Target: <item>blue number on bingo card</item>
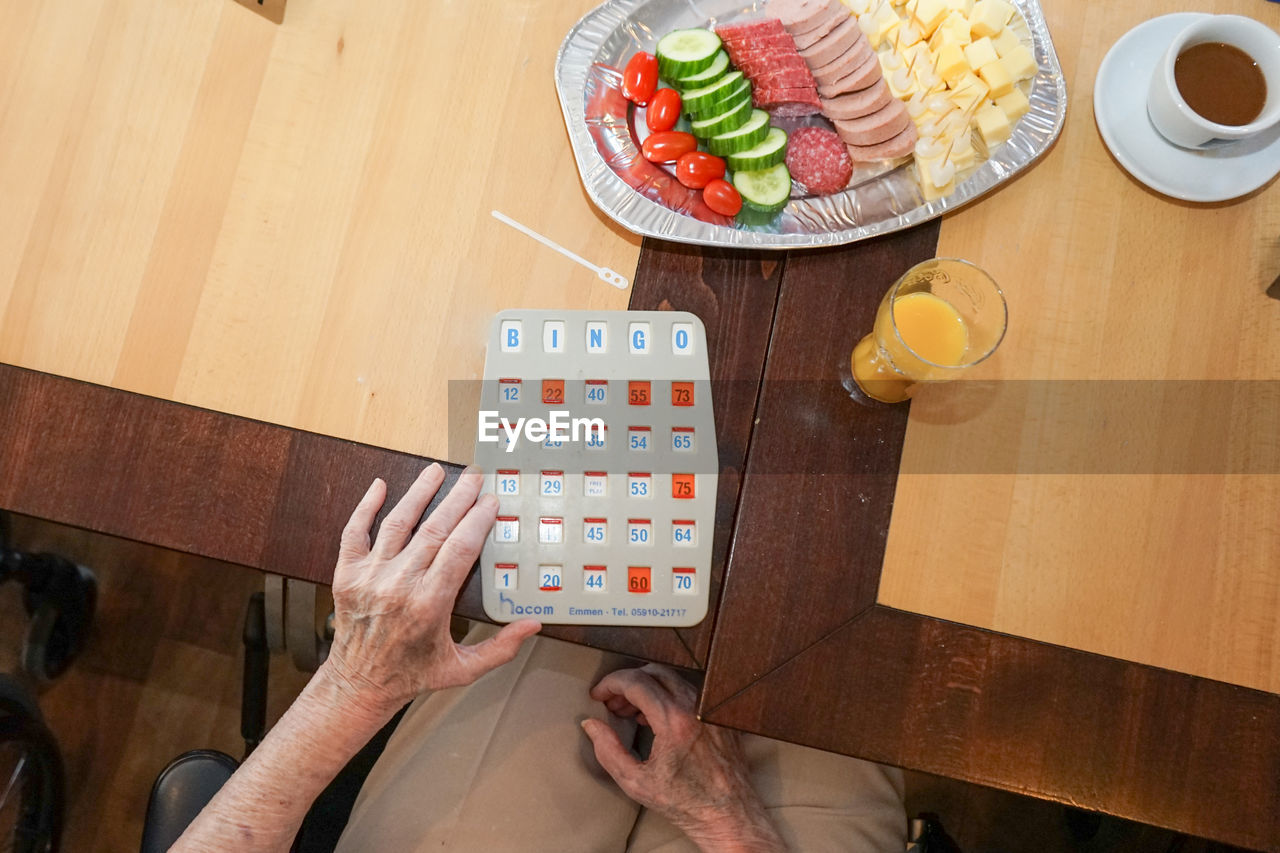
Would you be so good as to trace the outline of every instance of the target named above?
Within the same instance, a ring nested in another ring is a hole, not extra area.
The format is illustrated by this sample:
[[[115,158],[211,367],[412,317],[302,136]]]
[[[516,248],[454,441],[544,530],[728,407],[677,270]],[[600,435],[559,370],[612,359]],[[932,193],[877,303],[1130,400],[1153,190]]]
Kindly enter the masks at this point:
[[[586,533],[586,537],[588,541],[597,542],[603,540],[603,531],[597,526],[588,526]]]
[[[503,397],[505,401],[512,402],[518,401],[519,394],[519,390],[518,386],[503,386]]]
[[[633,433],[630,437],[630,448],[633,450],[647,450],[647,435],[640,433]]]
[[[647,496],[648,492],[648,482],[641,480],[635,480],[630,483],[630,494],[633,496],[640,497]]]
[[[640,527],[633,527],[630,531],[630,542],[638,544],[642,544],[647,542],[649,537],[649,532],[647,529]]]
[[[677,450],[689,450],[692,446],[692,436],[682,433],[673,433],[673,447]]]
[[[543,495],[558,495],[561,493],[562,485],[560,480],[556,479],[546,479],[543,484]]]
[[[588,431],[588,437],[587,446],[593,448],[604,448],[604,437],[602,432],[598,430],[592,429]]]
[[[688,590],[692,589],[693,583],[693,579],[692,575],[682,573],[675,576],[676,589]]]
[[[504,477],[500,481],[499,488],[500,494],[517,494],[517,480],[513,477]]]
[[[687,528],[683,528],[677,527],[674,532],[674,537],[676,542],[688,542],[692,541],[692,531]]]
[[[593,574],[588,576],[586,580],[586,586],[589,588],[598,588],[603,586],[603,579],[601,576]]]
[[[605,390],[603,387],[595,386],[589,386],[587,390],[587,400],[591,402],[603,402],[605,398]]]

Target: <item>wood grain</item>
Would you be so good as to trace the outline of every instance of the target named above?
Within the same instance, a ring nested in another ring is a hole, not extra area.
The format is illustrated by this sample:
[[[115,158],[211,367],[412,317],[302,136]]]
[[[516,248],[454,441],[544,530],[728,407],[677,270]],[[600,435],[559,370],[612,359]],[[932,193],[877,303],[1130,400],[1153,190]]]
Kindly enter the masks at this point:
[[[331,583],[339,531],[375,475],[387,481],[391,502],[404,492],[430,459],[271,425],[0,364],[0,411],[6,412],[6,427],[0,438],[0,508],[203,557],[324,584]],[[544,633],[643,658],[697,669],[701,664],[674,630],[547,628]],[[468,618],[483,619],[478,575],[472,574],[455,611]],[[686,635],[694,647],[705,647],[712,624],[709,619]],[[446,490],[462,467],[446,462]]]
[[[1278,696],[875,606],[835,629],[801,654],[766,673],[719,706],[703,706],[704,719],[831,750],[1032,795],[1258,850],[1280,851],[1280,712]],[[722,617],[710,670],[711,679],[719,672],[715,651],[735,633]],[[731,571],[729,592],[739,580]]]
[[[989,270],[1006,291],[1011,319],[1008,335],[996,355],[969,378],[989,382],[929,388],[913,402],[878,600],[892,607],[1279,693],[1280,687],[1280,442],[1280,304],[1263,293],[1280,268],[1280,190],[1273,184],[1236,203],[1184,204],[1156,194],[1131,179],[1108,153],[1094,124],[1093,79],[1104,54],[1121,34],[1148,17],[1179,9],[1244,14],[1280,29],[1280,7],[1240,0],[1205,3],[1044,4],[1071,96],[1066,127],[1052,152],[1021,179],[944,220],[937,253],[971,259]]]
[[[914,263],[932,256],[938,232],[937,222],[842,249],[793,253],[788,257],[759,405],[758,424],[752,440],[728,573],[702,701],[704,709],[713,707],[873,604],[907,413],[906,407],[857,404],[840,384],[855,342],[870,325],[881,296],[891,283]]]
[[[634,269],[641,241],[605,220],[583,195],[552,81],[560,39],[595,0],[538,4],[389,0],[316,0],[292,5],[280,26],[225,0],[58,0],[7,9],[0,51],[0,361],[284,425],[437,458],[447,456],[446,383],[480,377],[488,320],[498,309],[519,307],[622,309],[629,296],[489,216],[497,208],[597,263],[623,271]]]

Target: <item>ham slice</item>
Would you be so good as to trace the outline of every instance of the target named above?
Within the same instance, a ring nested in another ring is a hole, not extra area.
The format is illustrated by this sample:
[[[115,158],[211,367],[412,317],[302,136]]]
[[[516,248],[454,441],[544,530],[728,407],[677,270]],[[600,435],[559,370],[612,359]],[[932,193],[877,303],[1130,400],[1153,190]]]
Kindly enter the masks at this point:
[[[820,79],[816,81],[819,94],[824,97],[833,97],[849,92],[858,91],[871,85],[878,80],[883,80],[883,75],[878,57],[873,51],[871,55],[847,75],[833,82],[825,82]]]
[[[765,8],[766,14],[778,18],[787,31],[793,34],[809,32],[822,25],[826,18],[843,8],[842,0],[768,0]]]
[[[833,120],[845,120],[859,118],[877,111],[889,103],[892,96],[884,80],[880,79],[870,86],[858,91],[837,96],[833,98],[820,98],[824,115]]]
[[[847,149],[853,162],[872,162],[889,159],[896,159],[909,155],[913,150],[918,138],[917,130],[913,123],[908,122],[907,127],[898,134],[883,142],[868,146],[848,145]]]
[[[842,23],[811,47],[800,52],[802,57],[814,68],[824,66],[840,57],[852,48],[860,41],[867,42],[855,18],[848,16]]]
[[[846,144],[865,147],[875,145],[887,141],[912,124],[909,114],[901,101],[892,98],[889,103],[877,111],[861,117],[852,119],[839,119],[833,121],[837,132]]]
[[[847,14],[847,10],[844,14],[838,12],[827,17],[814,29],[794,36],[794,42],[797,49],[802,51],[817,43],[825,35],[840,25]]]
[[[809,61],[815,77],[819,82],[832,83],[854,71],[874,53],[868,40],[862,36],[859,29],[859,36],[851,46],[826,64],[817,65]]]

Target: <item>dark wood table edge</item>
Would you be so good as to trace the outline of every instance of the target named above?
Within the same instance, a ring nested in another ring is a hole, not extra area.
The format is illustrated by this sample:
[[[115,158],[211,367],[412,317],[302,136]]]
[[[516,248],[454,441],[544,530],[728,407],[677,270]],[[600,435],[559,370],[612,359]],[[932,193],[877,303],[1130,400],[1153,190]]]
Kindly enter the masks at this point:
[[[1207,678],[945,620],[875,604],[716,703],[699,708],[706,721],[869,760],[1016,792],[1258,850],[1280,851],[1280,695]],[[827,713],[809,713],[801,726],[778,697],[815,696],[817,684],[842,684]],[[1173,749],[1171,737],[1195,731],[1191,750]],[[910,706],[931,709],[927,717],[906,718],[895,709]],[[1046,785],[1025,786],[1026,764],[1032,764]],[[1070,758],[1075,754],[1093,756],[1088,768]]]
[[[261,571],[327,585],[332,581],[340,530],[375,475],[386,480],[392,500],[405,491],[430,459],[0,363],[0,407],[6,426],[0,433],[0,508],[52,522]],[[545,626],[546,635],[686,668],[702,669],[687,640],[675,630]],[[489,621],[482,607],[478,574],[473,571],[454,612],[471,619]],[[445,494],[463,467],[440,459],[447,478],[432,506]],[[696,643],[711,621],[686,634]]]

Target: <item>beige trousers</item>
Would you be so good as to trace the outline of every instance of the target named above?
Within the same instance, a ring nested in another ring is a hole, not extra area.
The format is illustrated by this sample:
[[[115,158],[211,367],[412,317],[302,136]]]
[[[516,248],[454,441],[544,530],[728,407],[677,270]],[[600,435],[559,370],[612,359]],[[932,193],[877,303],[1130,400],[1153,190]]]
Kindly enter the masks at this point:
[[[637,663],[615,655],[540,637],[528,642],[514,661],[468,686],[421,696],[406,713],[364,785],[337,850],[342,851],[457,851],[461,853],[607,853],[691,853],[698,849],[664,818],[631,802],[600,767],[578,721],[590,716],[610,721],[626,744],[634,738],[634,723],[611,716],[587,691],[602,675]],[[743,736],[754,787],[793,852],[899,853],[905,849],[906,823],[900,770],[755,736]],[[470,643],[492,635],[492,626],[480,626],[467,637]]]

